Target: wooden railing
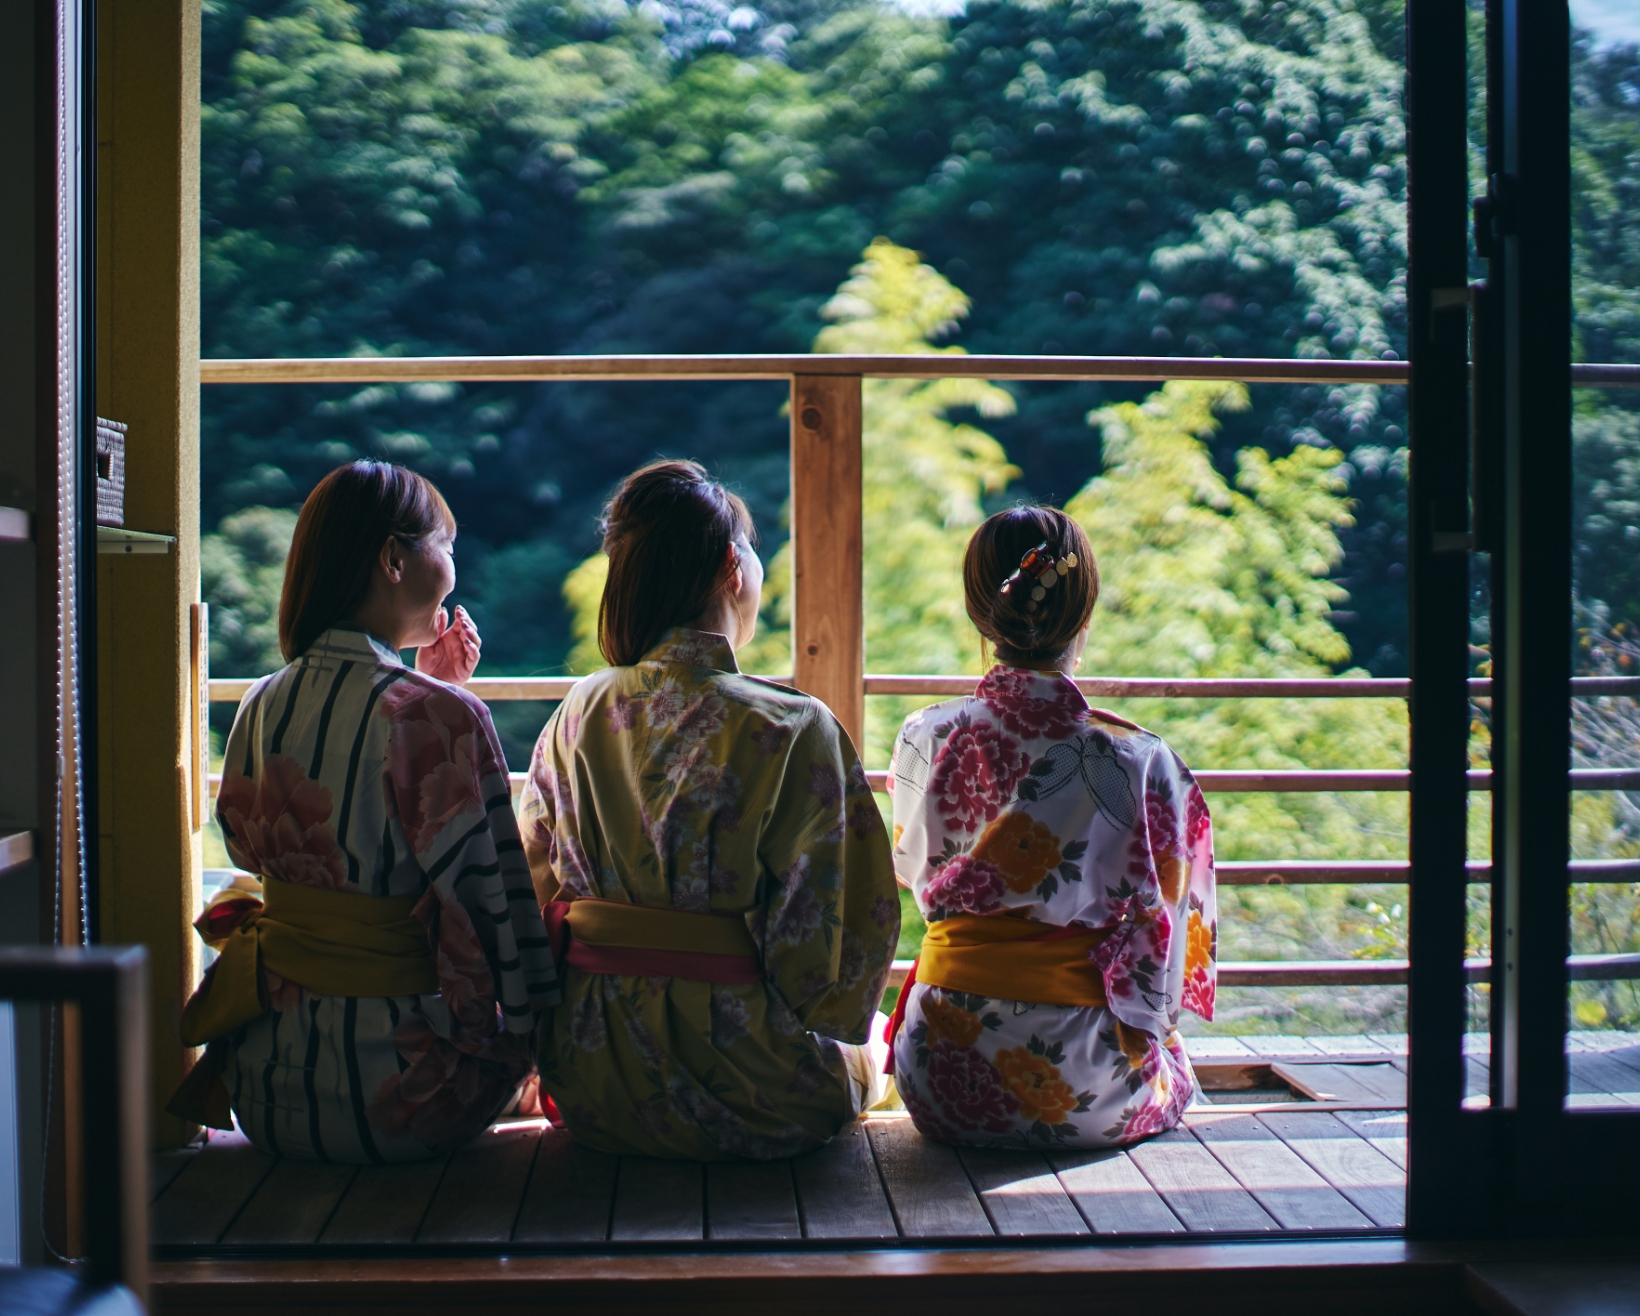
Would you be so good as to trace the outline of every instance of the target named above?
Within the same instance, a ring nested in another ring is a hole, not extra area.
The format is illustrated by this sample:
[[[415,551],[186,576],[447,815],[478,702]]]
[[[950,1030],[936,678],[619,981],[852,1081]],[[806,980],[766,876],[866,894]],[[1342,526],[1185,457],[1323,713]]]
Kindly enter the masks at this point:
[[[794,563],[792,642],[795,669],[788,683],[825,701],[858,744],[862,742],[867,695],[950,696],[972,692],[974,677],[865,674],[862,572],[862,382],[865,378],[1139,382],[1194,380],[1279,384],[1407,384],[1410,367],[1403,361],[932,355],[772,355],[463,357],[203,360],[202,384],[350,384],[428,382],[627,382],[785,380],[790,387],[791,523]],[[1083,693],[1098,698],[1406,698],[1411,682],[1392,679],[1201,679],[1197,678],[1079,678]],[[1224,986],[1389,985],[1408,981],[1405,960],[1223,962],[1219,979]],[[1205,770],[1194,774],[1205,792],[1407,791],[1411,775],[1405,770]],[[1236,861],[1218,865],[1224,885],[1406,883],[1414,877],[1405,861]],[[569,677],[493,677],[473,679],[467,687],[486,701],[563,699],[575,681]],[[1568,967],[1573,978],[1640,978],[1640,955],[1572,956]],[[1577,387],[1640,387],[1640,365],[1575,365],[1572,374]],[[1575,861],[1567,876],[1578,882],[1629,882],[1640,879],[1640,861]],[[1640,768],[1573,770],[1571,787],[1581,790],[1640,790]],[[1640,678],[1576,678],[1575,696],[1640,695]],[[251,681],[211,680],[211,702],[239,702]],[[1489,961],[1467,962],[1470,982],[1487,981]],[[1490,790],[1491,773],[1470,772],[1471,790]],[[1470,863],[1469,880],[1489,881],[1490,865]],[[1490,682],[1470,681],[1471,697],[1488,698]],[[867,772],[879,791],[887,773]],[[522,790],[523,774],[514,773],[513,793]],[[906,965],[896,962],[894,980],[902,981]]]

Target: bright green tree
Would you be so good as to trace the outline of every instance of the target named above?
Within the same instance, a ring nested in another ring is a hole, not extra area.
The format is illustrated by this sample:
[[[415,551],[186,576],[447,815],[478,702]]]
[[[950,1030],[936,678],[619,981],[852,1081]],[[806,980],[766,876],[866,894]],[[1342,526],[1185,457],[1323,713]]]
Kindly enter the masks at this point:
[[[1102,431],[1105,469],[1066,506],[1088,532],[1100,565],[1102,587],[1082,674],[1324,678],[1349,657],[1348,648],[1327,617],[1346,595],[1326,577],[1342,555],[1337,532],[1350,523],[1350,505],[1339,452],[1308,446],[1276,459],[1256,447],[1238,452],[1234,485],[1214,465],[1206,443],[1218,428],[1217,414],[1247,406],[1242,385],[1174,382],[1139,403],[1103,408],[1088,418]],[[1406,761],[1407,712],[1401,701],[1250,699],[1242,700],[1130,700],[1116,710],[1161,735],[1196,769],[1400,768]],[[1274,887],[1222,889],[1221,930],[1227,959],[1264,959],[1404,955],[1404,892],[1398,888]],[[1220,859],[1388,858],[1405,856],[1405,800],[1397,795],[1258,793],[1214,796],[1216,846]],[[1394,992],[1358,993],[1355,999],[1331,989],[1231,994],[1227,1001],[1229,1026],[1329,1031],[1382,1023],[1400,1008]]]

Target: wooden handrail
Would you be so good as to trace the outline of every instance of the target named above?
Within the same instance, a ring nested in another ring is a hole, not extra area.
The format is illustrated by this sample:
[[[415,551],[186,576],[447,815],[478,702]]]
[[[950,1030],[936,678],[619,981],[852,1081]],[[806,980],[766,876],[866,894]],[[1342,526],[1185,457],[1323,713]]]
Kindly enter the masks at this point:
[[[920,355],[762,354],[471,356],[201,359],[201,384],[458,382],[779,380],[798,375],[854,376],[868,378],[979,378],[993,380],[1148,382],[1199,380],[1261,383],[1358,384],[1403,385],[1409,381],[1409,365],[1403,361],[1264,358],[1108,357],[931,353]],[[1571,367],[1575,387],[1640,387],[1640,365],[1578,363]]]
[[[1411,773],[1406,770],[1198,770],[1192,775],[1206,793],[1255,793],[1278,792],[1301,793],[1393,793],[1409,791]],[[1571,770],[1571,789],[1585,791],[1640,791],[1640,768]],[[1467,774],[1470,791],[1490,791],[1492,774],[1487,770],[1472,770]],[[887,771],[866,771],[866,778],[873,791],[886,792]],[[511,792],[515,798],[522,793],[528,775],[520,772],[509,773]],[[211,799],[217,797],[221,774],[210,775]]]
[[[1112,699],[1129,698],[1407,698],[1411,692],[1411,681],[1401,678],[1238,678],[1091,677],[1075,679],[1079,689],[1088,697]],[[565,698],[579,677],[477,677],[465,687],[486,702],[529,700],[556,701]],[[977,676],[868,674],[863,677],[864,695],[925,696],[958,696],[973,693]],[[1586,698],[1617,696],[1640,697],[1640,677],[1573,677],[1571,697]],[[249,678],[211,679],[210,702],[239,702],[254,682]],[[1470,698],[1490,698],[1491,682],[1483,677],[1468,681]],[[793,676],[766,678],[779,684],[796,686]]]
[[[927,353],[850,355],[816,354],[583,355],[202,359],[201,384],[442,382],[786,380],[796,376],[920,379],[971,378],[998,380],[1161,382],[1172,380],[1329,384],[1352,383],[1406,384],[1410,371],[1405,361],[1262,358],[1106,357]]]

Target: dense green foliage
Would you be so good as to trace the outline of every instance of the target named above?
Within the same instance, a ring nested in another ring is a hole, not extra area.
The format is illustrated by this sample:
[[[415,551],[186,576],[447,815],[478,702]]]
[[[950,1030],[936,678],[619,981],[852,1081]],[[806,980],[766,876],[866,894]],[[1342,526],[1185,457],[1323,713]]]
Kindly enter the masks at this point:
[[[873,0],[773,0],[757,8],[711,0],[207,0],[202,179],[204,352],[209,356],[657,351],[972,351],[1384,358],[1404,350],[1405,189],[1400,0],[987,0],[950,19],[915,17]],[[1403,398],[1395,388],[1036,386],[872,381],[866,391],[868,664],[872,670],[975,671],[981,658],[960,606],[957,565],[968,528],[988,509],[1019,496],[1063,501],[1090,527],[1107,579],[1088,669],[1115,674],[1399,674],[1405,670]],[[766,672],[789,664],[784,390],[775,385],[422,385],[207,389],[203,414],[204,571],[218,675],[254,675],[278,663],[272,613],[293,510],[323,471],[353,455],[389,455],[436,478],[461,520],[458,592],[486,635],[484,673],[585,670],[600,570],[593,514],[618,476],[655,453],[699,457],[748,496],[770,565],[765,630],[748,661]],[[1580,44],[1574,58],[1575,222],[1579,356],[1640,361],[1640,54]],[[1640,622],[1640,415],[1633,397],[1581,395],[1576,423],[1579,615],[1588,667],[1634,662],[1623,641]],[[1160,730],[1200,767],[1391,766],[1406,753],[1399,705],[1247,701],[1118,709]],[[1405,918],[1396,892],[1314,887],[1227,891],[1225,949],[1234,958],[1403,954]],[[1404,806],[1392,796],[1216,799],[1226,858],[1403,854]],[[1399,992],[1230,993],[1231,1025],[1304,1029],[1393,1023]],[[1579,950],[1640,945],[1635,892],[1604,890],[1578,905]],[[1594,796],[1578,805],[1579,853],[1640,853],[1640,811]],[[496,712],[509,755],[521,762],[545,709],[503,704]],[[905,702],[872,700],[866,758],[880,764]],[[1640,1020],[1633,992],[1582,1000],[1584,1021]],[[1627,760],[1633,741],[1607,729],[1582,753]]]

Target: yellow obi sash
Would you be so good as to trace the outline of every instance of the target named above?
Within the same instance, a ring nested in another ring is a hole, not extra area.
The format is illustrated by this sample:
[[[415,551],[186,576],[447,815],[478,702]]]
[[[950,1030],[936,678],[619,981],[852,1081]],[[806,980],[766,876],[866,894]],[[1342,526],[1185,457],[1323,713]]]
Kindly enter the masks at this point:
[[[190,1047],[209,1043],[256,1018],[267,1009],[259,968],[264,968],[321,996],[380,997],[436,994],[440,987],[426,927],[413,913],[420,896],[378,897],[266,879],[260,901],[253,892],[231,889],[218,894],[196,924],[203,938],[221,952],[209,978],[189,1001],[182,1014],[182,1039]]]
[[[960,914],[929,924],[917,963],[915,981],[992,998],[1062,1006],[1104,1007],[1107,1003],[1100,970],[1091,958],[1092,951],[1108,937],[1109,932],[1060,927],[998,915],[981,916]]]

